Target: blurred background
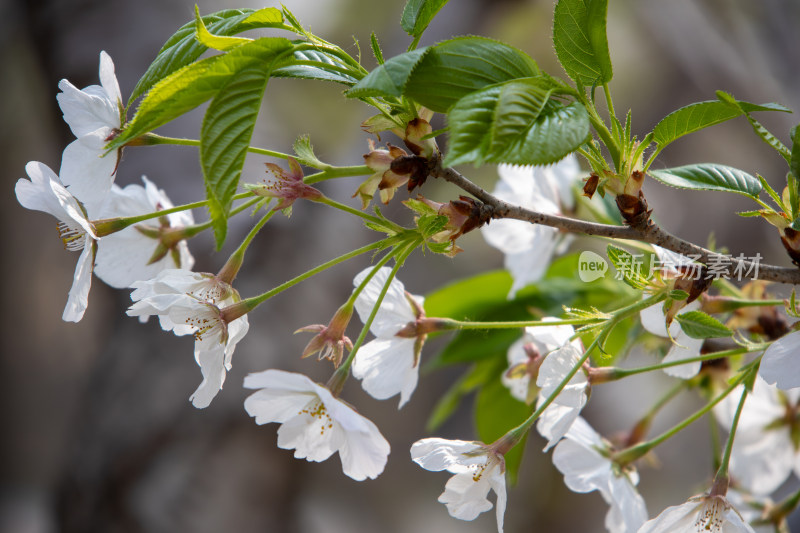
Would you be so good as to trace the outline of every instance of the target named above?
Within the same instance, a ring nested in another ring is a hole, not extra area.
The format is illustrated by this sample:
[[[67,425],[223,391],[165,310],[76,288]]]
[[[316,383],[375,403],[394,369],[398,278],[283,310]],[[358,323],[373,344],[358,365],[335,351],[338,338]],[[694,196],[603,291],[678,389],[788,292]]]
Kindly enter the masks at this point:
[[[0,4],[0,161],[6,194],[0,196],[4,240],[0,364],[0,531],[14,533],[89,532],[375,532],[473,532],[494,530],[494,511],[468,523],[452,519],[436,500],[448,476],[425,472],[407,459],[411,442],[426,436],[424,422],[437,399],[458,374],[458,369],[423,376],[413,400],[399,413],[394,400],[378,402],[365,395],[355,381],[348,384],[343,396],[376,422],[393,447],[386,470],[378,480],[358,483],[342,475],[337,457],[318,465],[292,459],[292,452],[276,448],[276,425],[257,427],[242,409],[244,375],[269,368],[300,371],[324,382],[330,365],[298,358],[309,336],[290,333],[310,323],[326,323],[351,290],[352,276],[367,265],[366,257],[336,268],[275,298],[252,315],[250,335],[238,346],[225,388],[207,410],[195,410],[187,400],[201,378],[191,354],[192,343],[126,317],[128,291],[114,291],[96,279],[84,320],[77,325],[60,321],[75,263],[55,237],[53,218],[21,208],[11,192],[27,161],[39,160],[58,170],[61,151],[73,139],[56,104],[57,82],[66,77],[78,87],[96,84],[100,49],[112,56],[125,98],[166,39],[193,16],[192,0],[7,0]],[[610,3],[608,32],[616,76],[611,83],[618,113],[633,109],[633,128],[642,137],[667,113],[691,102],[712,99],[719,88],[752,102],[775,101],[800,110],[799,3],[794,0],[615,0]],[[273,79],[252,144],[287,152],[297,135],[309,133],[320,158],[335,164],[360,164],[368,139],[358,125],[371,114],[365,106],[341,98],[341,85]],[[259,235],[239,276],[238,289],[244,295],[257,294],[373,238],[352,219],[316,205],[296,205],[291,220],[276,216]],[[674,234],[704,245],[711,234],[734,254],[760,252],[767,262],[788,265],[775,231],[762,221],[734,216],[753,205],[738,197],[675,191],[649,181],[644,189],[656,217]],[[552,0],[452,0],[429,28],[422,45],[462,34],[480,34],[504,40],[531,54],[545,71],[560,75],[551,43]],[[544,442],[532,437],[517,486],[510,491],[506,531],[601,531],[606,507],[599,495],[570,495],[547,456],[538,452]],[[388,57],[404,51],[410,40],[399,27],[403,1],[334,0],[285,0],[285,4],[313,31],[356,55],[355,38],[362,44],[365,66],[375,66],[367,52],[370,32],[375,30]],[[777,188],[785,177],[785,163],[741,119],[704,131],[665,149],[656,167],[716,161],[763,175]],[[652,515],[704,488],[711,469],[703,454],[687,454],[708,431],[701,422],[659,450],[660,468],[644,467],[641,488]],[[128,148],[118,171],[117,183],[124,186],[148,175],[179,205],[203,197],[196,151],[187,147]],[[502,255],[486,246],[477,232],[458,242],[466,250],[455,258],[413,257],[400,276],[411,293],[423,294],[447,282],[502,264]],[[628,397],[667,387],[657,378],[636,378],[625,391],[596,389],[587,416],[604,433],[622,430],[643,411]],[[216,272],[250,226],[246,214],[235,221],[223,253],[214,255],[210,238],[202,235],[189,243],[200,271]],[[468,402],[437,436],[470,439],[475,437]],[[165,135],[197,137],[202,110],[162,128]],[[775,113],[758,116],[785,143],[797,117]],[[201,14],[234,7],[265,7],[250,0],[199,1]],[[325,184],[325,193],[348,202],[359,181],[343,180]],[[444,184],[425,184],[425,195],[445,201],[458,193]],[[493,168],[465,169],[468,174],[490,190],[495,179]],[[260,180],[264,158],[249,157],[244,180]],[[696,406],[689,400],[658,422],[665,427]],[[424,352],[430,357],[440,345],[430,344]]]

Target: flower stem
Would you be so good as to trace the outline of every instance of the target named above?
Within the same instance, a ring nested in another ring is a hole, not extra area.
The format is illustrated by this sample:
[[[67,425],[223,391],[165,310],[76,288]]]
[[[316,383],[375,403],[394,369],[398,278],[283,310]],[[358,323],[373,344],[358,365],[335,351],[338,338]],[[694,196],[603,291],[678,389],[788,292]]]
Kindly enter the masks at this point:
[[[252,310],[267,300],[285,290],[327,269],[364,253],[382,248],[386,243],[386,239],[370,244],[349,252],[320,265],[262,294],[242,300],[246,303],[249,310]]]
[[[320,198],[313,200],[319,203],[335,208],[354,215],[371,222],[384,226],[385,222],[379,218],[368,214],[356,209],[336,201],[326,196],[322,195]]]
[[[742,347],[706,354],[701,356],[636,368],[631,369],[627,369],[611,367],[603,367],[603,371],[605,379],[601,382],[612,381],[638,374],[650,372],[696,362],[701,362],[744,354],[757,351],[751,348]]]
[[[666,295],[660,293],[615,311],[612,317],[587,348],[584,354],[553,391],[525,421],[505,434],[501,439],[508,441],[512,447],[522,440],[524,436],[543,412],[556,398],[574,376],[580,371],[595,347],[599,346],[600,340],[606,338],[608,333],[615,327],[617,323],[629,316],[640,311],[665,299]]]
[[[634,461],[647,453],[654,448],[678,433],[706,414],[735,388],[747,379],[754,367],[750,366],[741,373],[724,391],[705,406],[686,419],[652,440],[627,448],[615,454],[614,461],[620,465],[624,465]]]
[[[305,177],[303,181],[308,184],[313,184],[330,179],[342,177],[347,177],[364,175],[368,175],[374,173],[371,169],[365,165],[354,166],[330,167]]]
[[[203,200],[166,209],[135,216],[98,220],[93,222],[93,224],[103,236],[119,231],[137,223],[179,212],[206,206],[209,200]],[[237,200],[252,197],[253,193],[248,192],[238,194],[233,196],[232,200]]]
[[[713,482],[711,496],[724,496],[727,492],[729,480],[728,471],[732,448],[740,417],[747,397],[748,391],[744,386],[731,426],[730,431],[717,473]]]
[[[349,375],[351,367],[357,352],[362,345],[393,279],[407,256],[414,250],[416,246],[407,246],[399,249],[395,248],[377,263],[356,290],[362,290],[377,272],[393,258],[397,259],[377,299],[369,316],[365,322],[347,358],[334,372],[327,384],[333,395],[338,397]]]
[[[160,145],[165,144],[170,145],[193,146],[200,147],[200,140],[180,138],[167,137],[151,133],[148,133],[139,138],[142,145]],[[252,153],[284,159],[288,159],[291,155],[280,152],[248,146],[247,150]]]
[[[217,278],[229,284],[232,284],[243,262],[246,251],[255,236],[272,217],[276,211],[270,209],[253,227],[237,249],[231,254],[223,267],[217,275]]]
[[[480,322],[462,321],[446,318],[440,318],[441,326],[438,330],[480,330],[503,329],[509,329],[529,327],[569,325],[581,325],[596,323],[607,319],[599,318],[580,318],[549,321],[534,320],[532,321],[509,321],[487,322]]]

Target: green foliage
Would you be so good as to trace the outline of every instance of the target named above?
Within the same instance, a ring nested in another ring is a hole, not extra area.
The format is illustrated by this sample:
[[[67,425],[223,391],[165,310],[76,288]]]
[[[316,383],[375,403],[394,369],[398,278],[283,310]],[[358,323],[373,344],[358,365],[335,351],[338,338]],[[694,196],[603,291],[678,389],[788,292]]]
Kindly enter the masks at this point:
[[[608,0],[559,0],[555,7],[553,30],[553,41],[558,58],[568,75],[577,82],[586,86],[606,85],[611,79],[613,74],[606,32],[606,20]]]
[[[207,47],[199,42],[195,37],[196,24],[194,20],[185,24],[174,34],[167,41],[161,49],[152,63],[135,87],[128,101],[128,107],[135,100],[146,92],[158,82],[173,73],[198,59],[202,53],[206,51]],[[237,9],[225,10],[204,16],[202,20],[209,32],[219,36],[235,35],[249,29],[271,27],[283,27],[283,17],[279,9],[271,8],[266,8],[261,10],[243,9]]]
[[[394,97],[407,96],[435,112],[445,112],[461,98],[484,87],[513,79],[534,77],[539,74],[538,67],[528,55],[508,45],[482,37],[459,37],[431,47],[422,48],[391,58],[368,74],[346,93],[350,98],[361,98],[373,96]]]
[[[750,111],[755,110],[749,108],[752,104],[736,101],[733,96],[722,91],[717,91],[718,98],[744,114],[756,134],[766,143],[772,147],[789,163],[791,158],[791,154],[784,144],[750,115]],[[777,104],[765,104],[775,108],[767,109],[768,110],[775,110],[787,112],[792,112],[784,107]],[[754,109],[757,110],[764,110],[766,109]]]
[[[439,11],[450,0],[409,0],[404,8],[401,19],[401,26],[405,32],[414,37],[419,37],[424,31]]]
[[[608,245],[607,250],[607,255],[617,271],[621,273],[623,277],[623,281],[634,289],[640,290],[648,285],[648,280],[641,272],[641,265],[632,254],[622,249],[612,245]]]
[[[790,135],[792,142],[792,147],[790,161],[790,172],[800,181],[800,125],[792,128]]]
[[[415,66],[419,63],[423,55],[429,50],[426,46],[391,58],[387,60],[372,71],[347,92],[346,96],[352,98],[362,98],[375,96],[392,97],[402,97],[407,80]]]
[[[500,376],[505,369],[506,363],[504,359],[497,359],[494,375],[480,390],[475,401],[475,419],[476,429],[480,439],[487,444],[491,443],[501,437],[510,429],[522,423],[532,412],[533,408],[514,398],[500,380]],[[520,443],[505,455],[506,472],[512,485],[516,482],[527,435]]]
[[[317,158],[308,135],[302,135],[297,138],[293,144],[293,149],[296,155],[296,159],[303,165],[309,166],[314,168],[321,169],[328,166]]]
[[[359,79],[354,71],[332,53],[320,50],[296,50],[293,54],[294,61],[290,64],[276,69],[272,72],[272,77],[283,77],[329,81],[343,84],[349,87],[357,83]]]
[[[445,112],[460,99],[469,94],[486,86],[514,79],[532,77],[539,74],[539,70],[535,62],[525,53],[504,43],[481,37],[459,37],[439,44],[428,49],[409,77],[405,87],[404,94],[435,112]]]
[[[734,333],[717,319],[701,311],[694,310],[679,314],[674,318],[679,322],[684,333],[693,338],[701,339],[732,336]]]
[[[724,165],[709,163],[703,163],[660,170],[649,169],[648,173],[657,180],[667,185],[678,188],[697,190],[724,191],[737,193],[756,198],[762,189],[762,183],[756,178],[741,170]]]
[[[658,123],[653,131],[653,139],[658,145],[660,150],[673,141],[683,136],[740,116],[746,113],[757,111],[781,111],[788,112],[789,110],[778,104],[771,103],[759,105],[735,100],[727,94],[729,100],[718,100],[695,103],[681,108],[669,114]],[[719,96],[727,93],[718,93]]]
[[[267,75],[275,65],[275,59],[292,49],[292,43],[287,39],[271,37],[257,39],[234,49],[227,53],[203,59],[182,68],[163,79],[153,86],[139,106],[136,114],[119,136],[108,145],[109,149],[117,148],[129,141],[162,125],[187,112],[215,96],[228,82],[235,73],[252,67],[261,68]]]
[[[200,159],[209,202],[208,207],[214,231],[217,248],[221,248],[226,236],[227,224],[227,215],[238,184],[264,91],[269,77],[269,70],[257,63],[234,72],[212,101],[205,115],[201,130]]]
[[[487,162],[493,163],[532,164],[549,164],[559,160],[585,142],[589,135],[589,118],[583,106],[577,103],[565,107],[548,99],[555,89],[551,81],[541,77],[510,81],[485,88],[468,95],[458,101],[448,114],[450,136],[447,155],[444,162],[446,166],[467,163],[481,164]]]

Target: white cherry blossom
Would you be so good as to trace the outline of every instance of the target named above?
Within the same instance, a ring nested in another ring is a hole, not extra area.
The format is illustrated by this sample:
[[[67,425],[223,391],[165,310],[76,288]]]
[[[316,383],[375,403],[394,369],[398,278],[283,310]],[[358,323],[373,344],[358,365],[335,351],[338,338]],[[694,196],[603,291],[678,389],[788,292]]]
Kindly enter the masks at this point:
[[[637,533],[755,533],[753,529],[742,517],[724,496],[699,495],[691,498],[683,504],[667,508],[655,518],[647,522],[639,529]]]
[[[776,385],[779,389],[788,390],[800,387],[800,331],[796,331],[786,335],[772,343],[763,354],[759,369],[759,375],[768,383]]]
[[[631,467],[622,468],[610,459],[611,447],[583,418],[578,416],[563,439],[557,444],[553,453],[553,463],[564,476],[566,486],[575,492],[586,493],[597,490],[610,506],[604,523],[610,533],[634,533],[647,519],[647,513],[644,501],[635,488],[638,483],[638,473]]]
[[[568,432],[572,425],[578,418],[582,409],[587,404],[589,380],[582,368],[571,378],[567,384],[558,394],[553,401],[544,411],[537,422],[537,431],[549,440],[544,449],[546,451],[556,444]],[[557,387],[579,362],[583,354],[583,348],[577,340],[577,347],[575,342],[567,344],[546,356],[539,369],[537,380],[537,384],[540,388],[539,399],[539,405],[554,393]]]
[[[272,369],[248,375],[244,382],[244,388],[259,389],[245,400],[244,406],[249,415],[255,418],[256,424],[281,423],[278,433],[278,447],[285,449],[295,449],[294,457],[316,462],[324,461],[338,450],[341,461],[343,472],[354,480],[374,479],[383,471],[390,451],[390,445],[372,422],[358,413],[350,406],[333,396],[327,388],[314,382],[304,375]]]
[[[730,472],[737,485],[756,495],[768,495],[784,483],[793,471],[800,476],[800,455],[794,444],[792,433],[796,430],[795,420],[800,409],[800,388],[783,391],[757,377],[751,393],[747,396],[737,427],[729,465]],[[744,387],[740,386],[735,389],[715,407],[714,412],[721,425],[729,431]]]
[[[419,370],[419,355],[425,339],[425,334],[409,337],[396,335],[410,323],[415,323],[419,317],[424,301],[423,296],[413,296],[405,292],[404,284],[395,278],[391,282],[379,309],[371,325],[370,330],[376,338],[360,348],[355,357],[352,368],[353,375],[361,380],[364,390],[377,399],[386,399],[400,393],[399,408],[406,403],[417,386]],[[388,267],[381,267],[356,298],[355,307],[362,322],[366,322],[391,271]],[[354,278],[354,285],[359,286],[372,269],[368,267]]]
[[[58,84],[62,92],[56,96],[65,120],[76,138],[63,152],[60,174],[63,183],[72,194],[80,199],[90,211],[100,207],[113,182],[119,156],[117,151],[106,154],[105,145],[121,127],[123,108],[121,93],[114,71],[114,65],[109,55],[103,51],[100,55],[99,77],[101,86],[92,85],[80,90],[64,78]]]
[[[176,269],[168,269],[162,271],[152,280],[134,282],[131,297],[134,302],[126,314],[146,319],[153,315],[159,316],[162,329],[172,331],[177,335],[193,334],[195,338],[194,356],[203,376],[203,381],[190,398],[195,408],[206,408],[222,388],[227,373],[231,368],[231,360],[236,345],[248,331],[249,325],[247,315],[238,310],[231,312],[231,306],[239,300],[238,293],[228,284],[211,275]]]
[[[522,288],[541,279],[544,275],[553,256],[563,251],[569,243],[569,237],[552,227],[509,219],[500,219],[482,227],[483,235],[488,244],[498,249],[505,254],[505,266],[514,279],[509,295],[511,299]],[[499,199],[546,214],[562,214],[574,206],[572,186],[580,182],[580,169],[576,157],[571,154],[559,162],[548,166],[522,166],[500,165],[498,169],[500,179],[493,193]]]
[[[492,505],[487,496],[490,490],[494,490],[496,497],[496,516],[498,532],[503,533],[504,515],[507,501],[505,475],[505,464],[503,456],[481,442],[442,439],[438,438],[427,438],[415,442],[411,448],[411,459],[425,469],[431,471],[447,471],[454,474],[448,481],[438,501],[445,504],[450,515],[461,520],[473,520],[480,514],[491,509]]]
[[[549,353],[564,346],[574,334],[574,329],[568,325],[559,325],[557,326],[541,326],[525,328],[523,337],[513,343],[506,354],[510,366],[501,377],[501,381],[509,390],[512,396],[523,402],[531,403],[531,377],[535,378],[542,360]],[[554,317],[545,317],[542,321],[554,321],[559,319]]]
[[[190,253],[186,241],[169,242],[169,231],[194,224],[194,220],[190,211],[182,211],[132,226],[106,236],[99,243],[94,274],[109,285],[116,288],[130,287],[134,282],[153,278],[161,271],[167,269],[191,269],[195,261]],[[142,177],[144,185],[132,184],[123,188],[113,185],[99,214],[99,218],[131,217],[174,207],[166,194],[146,177]]]
[[[22,206],[28,209],[43,211],[54,216],[59,220],[58,229],[66,250],[81,252],[75,271],[72,285],[62,317],[64,321],[77,322],[81,320],[88,305],[88,296],[91,285],[92,271],[98,240],[93,227],[83,208],[73,195],[64,188],[56,174],[45,164],[38,162],[29,162],[26,166],[26,171],[31,180],[19,179],[15,188],[17,199]]]

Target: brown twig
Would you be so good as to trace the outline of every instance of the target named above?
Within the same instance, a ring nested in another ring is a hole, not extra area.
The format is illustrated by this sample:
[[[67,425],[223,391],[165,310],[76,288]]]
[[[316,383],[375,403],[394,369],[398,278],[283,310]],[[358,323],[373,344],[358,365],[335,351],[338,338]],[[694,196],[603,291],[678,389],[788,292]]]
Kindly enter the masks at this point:
[[[432,176],[444,179],[479,199],[493,209],[492,218],[510,218],[548,226],[570,232],[619,239],[636,240],[657,245],[692,258],[707,265],[714,265],[714,272],[721,277],[731,277],[737,273],[747,273],[750,278],[789,284],[800,284],[800,269],[793,267],[782,267],[739,259],[716,253],[672,235],[655,224],[651,222],[642,228],[601,224],[560,216],[541,213],[510,204],[497,198],[469,180],[453,168],[446,168],[436,165],[432,170]]]

